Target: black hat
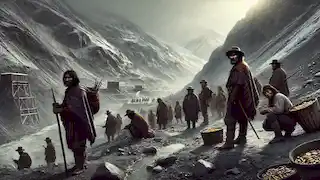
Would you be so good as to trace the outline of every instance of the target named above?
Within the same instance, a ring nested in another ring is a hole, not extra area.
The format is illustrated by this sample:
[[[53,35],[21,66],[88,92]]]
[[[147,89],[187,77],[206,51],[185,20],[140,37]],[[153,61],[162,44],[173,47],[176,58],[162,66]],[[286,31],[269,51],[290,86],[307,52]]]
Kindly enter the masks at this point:
[[[23,152],[24,150],[21,146],[17,148],[16,151],[19,152]]]
[[[200,84],[204,83],[207,84],[207,81],[206,80],[202,80],[201,79]]]
[[[126,113],[125,116],[127,116],[136,112],[133,111],[128,109],[127,111],[126,109]]]
[[[270,65],[275,64],[280,64],[282,63],[277,60],[272,60],[272,63],[271,61]]]
[[[244,52],[243,51],[242,52],[240,48],[236,46],[232,46],[231,49],[226,52],[226,56],[228,56],[228,57],[233,53],[242,54],[240,55],[244,56]]]
[[[45,140],[47,142],[51,142],[51,140],[48,136]]]
[[[186,89],[189,91],[190,90],[195,90],[190,86]]]

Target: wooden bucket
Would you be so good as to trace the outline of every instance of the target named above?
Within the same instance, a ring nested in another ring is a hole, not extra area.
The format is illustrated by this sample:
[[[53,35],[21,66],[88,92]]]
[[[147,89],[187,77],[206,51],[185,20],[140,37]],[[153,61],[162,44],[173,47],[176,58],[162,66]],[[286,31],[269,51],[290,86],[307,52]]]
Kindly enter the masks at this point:
[[[221,128],[208,128],[210,129],[205,129],[205,130],[201,132],[201,135],[205,146],[211,146],[215,144],[217,144],[223,142],[223,129]]]
[[[320,108],[318,99],[313,99],[315,100],[305,101],[295,106],[290,110],[290,114],[300,125],[304,130],[306,133],[310,133],[315,132],[320,130]]]

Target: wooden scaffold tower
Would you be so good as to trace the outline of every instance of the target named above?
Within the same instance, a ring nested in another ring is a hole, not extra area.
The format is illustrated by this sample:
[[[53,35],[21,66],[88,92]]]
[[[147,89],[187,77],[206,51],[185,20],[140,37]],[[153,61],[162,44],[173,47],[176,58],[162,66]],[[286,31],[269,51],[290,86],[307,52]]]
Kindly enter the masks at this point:
[[[21,125],[33,126],[37,124],[39,124],[39,115],[35,97],[32,95],[30,85],[28,80],[28,76],[27,74],[17,73],[1,73],[1,83],[2,85],[6,84],[6,87],[10,87],[11,91],[11,95],[10,99],[12,99],[20,116],[20,120]],[[11,88],[10,86],[11,83]]]

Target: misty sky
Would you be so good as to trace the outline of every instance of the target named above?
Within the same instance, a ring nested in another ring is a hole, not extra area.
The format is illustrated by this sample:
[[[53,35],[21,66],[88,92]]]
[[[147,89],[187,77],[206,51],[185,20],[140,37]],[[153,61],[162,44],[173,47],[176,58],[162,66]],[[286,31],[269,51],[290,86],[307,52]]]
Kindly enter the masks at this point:
[[[70,1],[74,1],[73,6],[78,9],[85,8],[87,12],[94,13],[94,9],[104,10],[110,12],[120,15],[138,25],[146,31],[167,41],[180,43],[184,43],[192,38],[197,37],[208,30],[214,30],[224,35],[228,33],[236,22],[238,20],[244,17],[246,12],[257,0],[89,0],[67,0]]]

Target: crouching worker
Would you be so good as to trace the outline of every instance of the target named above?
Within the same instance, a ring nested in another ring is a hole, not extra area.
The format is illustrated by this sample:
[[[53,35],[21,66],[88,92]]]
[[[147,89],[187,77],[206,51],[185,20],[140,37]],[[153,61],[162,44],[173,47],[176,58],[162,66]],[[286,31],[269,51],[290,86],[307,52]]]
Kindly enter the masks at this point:
[[[130,118],[131,120],[130,124],[125,127],[126,130],[127,128],[130,132],[133,138],[138,139],[146,138],[150,138],[154,137],[154,133],[150,130],[148,125],[144,118],[140,115],[131,110],[127,110],[125,116],[128,116],[129,120]]]
[[[19,154],[19,159],[17,160],[13,160],[17,166],[18,171],[19,170],[28,169],[31,167],[32,162],[31,158],[28,153],[26,153],[22,147],[18,147],[18,149],[16,150]]]
[[[266,115],[266,118],[264,122],[263,121],[263,126],[264,130],[268,131],[272,131],[276,134],[275,135],[274,139],[269,142],[270,144],[279,142],[284,140],[285,137],[291,137],[292,132],[295,130],[296,121],[289,116],[289,111],[292,107],[293,105],[291,101],[283,94],[278,91],[277,89],[270,85],[267,85],[263,87],[263,95],[267,98],[269,102],[269,106],[267,109],[263,109],[260,113],[263,115]],[[285,135],[283,137],[282,131],[285,131]]]

